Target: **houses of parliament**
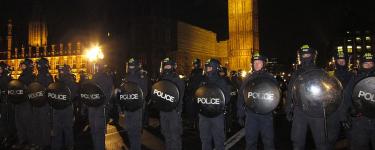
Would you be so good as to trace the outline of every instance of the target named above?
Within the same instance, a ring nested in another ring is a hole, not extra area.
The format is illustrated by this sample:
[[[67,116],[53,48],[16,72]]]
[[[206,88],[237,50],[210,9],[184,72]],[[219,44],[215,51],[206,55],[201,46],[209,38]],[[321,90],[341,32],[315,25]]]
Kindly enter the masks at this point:
[[[250,61],[252,52],[259,51],[259,42],[257,4],[257,0],[228,0],[228,9],[229,39],[224,41],[217,41],[216,33],[184,22],[166,18],[154,16],[150,17],[138,16],[129,17],[130,23],[128,38],[129,51],[124,52],[131,56],[138,55],[146,65],[149,64],[150,71],[158,72],[158,67],[153,65],[157,65],[162,57],[169,56],[177,60],[179,73],[188,75],[192,66],[191,61],[197,57],[204,61],[210,58],[217,58],[230,70],[238,70],[240,69],[248,71],[250,68]],[[29,58],[35,61],[42,57],[48,58],[51,68],[50,73],[56,76],[58,65],[68,64],[72,67],[72,71],[76,76],[81,71],[90,72],[89,62],[83,54],[85,49],[83,44],[79,41],[56,44],[52,44],[48,43],[48,28],[45,20],[41,19],[40,15],[34,15],[27,24],[28,28],[27,43],[21,44],[14,44],[13,27],[13,23],[10,18],[7,23],[7,33],[5,36],[6,44],[5,49],[1,49],[0,57],[0,61],[4,61],[13,68],[12,77],[17,79],[21,71],[18,64],[25,58]],[[137,11],[143,9],[134,9]],[[151,31],[146,33],[144,31]]]
[[[18,35],[25,35],[25,33],[19,33],[23,30],[15,32],[14,28],[15,24],[14,23],[13,18],[8,19],[6,26],[6,34],[1,34],[6,37],[0,37],[2,39],[0,47],[0,61],[7,63],[11,67],[12,71],[12,78],[17,79],[22,71],[19,64],[26,58],[33,60],[34,64],[39,58],[43,57],[49,60],[50,66],[50,72],[52,76],[56,76],[58,72],[58,66],[65,64],[69,65],[72,69],[73,75],[74,73],[78,79],[79,77],[78,73],[81,71],[87,72],[88,62],[83,54],[83,47],[79,41],[75,42],[62,43],[56,44],[48,44],[48,29],[47,24],[43,16],[43,12],[42,7],[39,3],[33,3],[32,8],[31,16],[28,20],[27,27],[27,41],[21,41]],[[23,28],[18,26],[22,24],[17,24],[18,29]]]
[[[29,58],[35,62],[40,58],[43,57],[49,60],[51,69],[50,72],[53,76],[57,74],[57,69],[59,65],[67,64],[72,67],[72,72],[76,75],[81,71],[87,71],[88,60],[83,56],[82,47],[80,42],[71,43],[54,45],[47,45],[47,40],[48,34],[47,25],[43,22],[33,21],[29,22],[28,27],[28,41],[27,45],[21,45],[21,47],[15,47],[13,43],[13,37],[12,31],[13,27],[12,20],[9,19],[7,26],[7,49],[1,53],[1,61],[5,61],[12,69],[12,78],[18,78],[21,72],[19,65],[25,58]]]
[[[164,16],[171,16],[168,4],[171,0],[163,0],[161,5],[166,7],[159,10],[158,9],[143,3],[133,6],[129,6],[124,10],[129,10],[129,26],[124,27],[130,30],[129,35],[130,37],[128,42],[130,56],[134,52],[140,54],[143,61],[148,67],[147,70],[151,72],[158,73],[158,66],[156,66],[162,58],[166,56],[171,57],[176,60],[178,65],[177,70],[180,74],[189,75],[192,67],[192,61],[197,58],[201,59],[203,62],[210,58],[215,58],[219,60],[223,66],[227,67],[229,71],[239,71],[237,70],[249,71],[251,67],[251,56],[254,51],[259,51],[258,9],[257,11],[258,0],[228,0],[228,26],[229,39],[221,41],[217,41],[217,33],[188,23],[164,18]],[[148,12],[159,12],[161,16],[148,16]]]

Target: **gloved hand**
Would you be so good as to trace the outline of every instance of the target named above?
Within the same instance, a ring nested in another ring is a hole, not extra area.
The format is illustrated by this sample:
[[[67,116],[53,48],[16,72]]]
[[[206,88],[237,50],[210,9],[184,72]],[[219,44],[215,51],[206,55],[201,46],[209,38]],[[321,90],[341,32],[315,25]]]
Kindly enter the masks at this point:
[[[341,121],[340,123],[343,128],[346,129],[346,130],[351,128],[351,125],[352,127],[351,121]]]
[[[346,130],[351,128],[352,124],[352,120],[350,114],[349,114],[344,117],[343,118],[340,122],[341,126]]]

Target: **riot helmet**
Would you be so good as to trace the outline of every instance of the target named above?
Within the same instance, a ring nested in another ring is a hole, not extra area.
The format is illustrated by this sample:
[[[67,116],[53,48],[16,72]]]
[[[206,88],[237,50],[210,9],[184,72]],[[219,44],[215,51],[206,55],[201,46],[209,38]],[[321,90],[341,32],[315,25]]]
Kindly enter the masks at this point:
[[[252,57],[252,66],[254,71],[259,71],[264,69],[266,65],[267,61],[267,58],[259,53],[260,52],[255,52]]]
[[[342,51],[344,50],[337,50],[334,55],[335,65],[336,69],[341,70],[341,69],[345,69],[346,67],[346,54]]]
[[[142,65],[141,64],[138,59],[132,58],[130,58],[126,64],[126,72],[129,73],[134,73],[140,70],[141,70]]]
[[[24,71],[32,71],[33,67],[33,61],[30,59],[27,58],[23,60],[20,64],[21,69]]]
[[[360,60],[360,68],[364,70],[373,70],[375,61],[374,55],[370,52],[366,52],[362,54]]]
[[[214,77],[218,76],[218,72],[221,70],[221,66],[219,61],[216,59],[208,59],[205,64],[205,74],[209,77]]]
[[[200,69],[201,67],[201,60],[199,59],[194,59],[192,63],[193,65],[193,69]]]
[[[219,70],[219,75],[222,77],[226,77],[227,75],[227,71],[229,70],[225,67],[221,67],[220,72]]]
[[[311,64],[315,63],[315,60],[317,55],[317,51],[308,45],[303,45],[298,51],[298,55],[300,63],[302,66]]]
[[[38,60],[37,61],[37,67],[38,71],[43,71],[48,70],[50,66],[49,65],[49,61],[45,58],[43,57]]]
[[[0,62],[0,67],[1,73],[0,71],[1,76],[5,75],[6,76],[10,76],[11,70],[10,66],[8,65],[4,62]]]
[[[176,71],[177,66],[176,62],[168,57],[164,59],[161,62],[161,69],[160,67],[161,74],[167,75],[172,73]]]
[[[58,69],[58,73],[61,74],[71,74],[71,69],[69,65],[65,64],[64,65],[60,65]]]

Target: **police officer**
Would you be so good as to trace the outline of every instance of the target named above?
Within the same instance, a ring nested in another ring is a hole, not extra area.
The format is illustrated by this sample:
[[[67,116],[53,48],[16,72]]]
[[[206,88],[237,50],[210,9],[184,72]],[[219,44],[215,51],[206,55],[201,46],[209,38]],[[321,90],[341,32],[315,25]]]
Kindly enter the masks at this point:
[[[353,73],[349,71],[346,60],[348,59],[346,54],[342,51],[337,51],[334,56],[335,62],[335,69],[334,74],[337,79],[340,80],[340,81],[344,88],[345,88],[348,83],[353,76]]]
[[[15,134],[14,115],[14,106],[9,102],[8,101],[6,95],[7,86],[10,80],[11,80],[11,76],[10,75],[11,71],[9,66],[3,62],[0,62],[0,113],[0,143],[0,149],[8,147],[11,141],[12,143],[13,137],[14,132]]]
[[[195,126],[197,122],[196,118],[198,117],[198,107],[196,103],[193,100],[194,93],[203,79],[203,70],[201,66],[201,60],[199,59],[194,59],[193,63],[193,68],[190,75],[189,80],[188,80],[185,94],[184,103],[185,107],[185,111],[187,114],[189,119],[187,119],[192,121],[191,124],[193,128],[197,127]]]
[[[241,77],[240,77],[238,72],[234,71],[231,71],[230,74],[230,79],[236,89],[239,89],[242,81],[241,82]]]
[[[350,111],[352,123],[350,143],[352,150],[369,150],[371,144],[373,150],[375,146],[375,119],[364,116],[362,112],[353,107],[352,93],[355,85],[358,81],[366,77],[375,75],[375,66],[374,68],[375,59],[374,55],[370,52],[366,52],[361,56],[360,63],[360,67],[357,74],[350,80],[345,90],[344,103]]]
[[[15,121],[17,132],[18,139],[18,143],[12,146],[13,149],[19,149],[24,147],[25,145],[26,149],[32,141],[30,124],[31,112],[31,107],[29,103],[28,103],[26,99],[24,102],[15,105]],[[22,72],[19,78],[19,80],[25,84],[27,86],[32,82],[35,80],[35,76],[33,73],[33,61],[29,59],[25,59],[25,60],[21,62],[20,67],[22,70]]]
[[[141,143],[142,119],[144,110],[144,106],[139,109],[134,111],[130,111],[126,110],[123,108],[120,110],[125,111],[125,123],[127,128],[130,144],[130,149],[133,150],[141,150]],[[149,91],[148,87],[148,77],[141,71],[142,67],[142,65],[138,60],[134,58],[130,58],[128,62],[127,69],[127,73],[124,79],[126,83],[127,81],[130,82],[135,83],[141,88],[143,93],[144,93],[143,98],[147,97]]]
[[[300,63],[296,71],[292,75],[290,81],[288,85],[288,92],[286,102],[286,111],[288,120],[293,121],[292,124],[291,139],[293,143],[293,148],[297,150],[305,149],[305,140],[308,127],[311,129],[316,148],[319,150],[328,149],[328,143],[326,142],[324,126],[324,118],[313,118],[305,114],[302,109],[302,106],[295,103],[297,101],[299,101],[292,96],[292,89],[296,80],[298,76],[310,70],[319,68],[315,64],[315,59],[317,54],[316,50],[312,48],[308,45],[304,45],[298,50]]]
[[[80,84],[84,82],[84,81],[88,80],[88,77],[85,71],[81,70],[79,73],[79,78],[80,76],[79,83]]]
[[[346,105],[341,104],[336,112],[335,112],[329,116],[328,117],[328,123],[327,121],[328,129],[328,139],[330,148],[328,149],[333,149],[335,148],[335,144],[338,139],[342,128],[340,128],[341,126],[347,129],[351,126],[347,123],[347,110],[345,106]],[[346,86],[353,76],[353,75],[348,69],[346,61],[347,58],[345,53],[342,51],[337,51],[334,55],[335,65],[335,69],[333,73],[333,74],[341,83],[344,89]]]
[[[221,67],[221,68],[219,71],[219,76],[226,81],[226,82],[230,87],[230,103],[228,103],[226,107],[225,118],[225,129],[226,133],[230,133],[233,127],[233,123],[231,122],[237,122],[235,121],[236,115],[235,115],[237,96],[237,89],[234,82],[232,82],[228,76],[228,69],[225,67]]]
[[[32,106],[32,137],[32,141],[34,145],[35,143],[35,148],[38,149],[40,148],[43,149],[50,145],[50,139],[51,139],[50,135],[50,130],[51,126],[50,125],[51,121],[50,112],[50,108],[48,104],[44,104],[46,105],[40,107]],[[36,77],[36,81],[42,85],[47,88],[49,84],[53,82],[53,79],[51,75],[48,70],[49,70],[49,62],[46,58],[42,58],[37,61],[37,67],[38,73]]]
[[[74,119],[73,110],[73,106],[72,104],[62,109],[57,109],[53,108],[52,111],[52,139],[51,146],[52,150],[59,150],[64,147],[70,150],[74,149],[74,140],[73,129]],[[70,67],[65,64],[58,67],[58,77],[56,82],[61,82],[69,88],[71,92],[71,99],[73,99],[77,96],[78,90],[78,86],[75,82],[75,77],[72,73]]]
[[[218,72],[219,76],[225,80],[228,85],[230,85],[231,91],[232,92],[236,91],[235,83],[231,81],[227,74],[228,70],[226,67],[221,67],[221,68]]]
[[[176,71],[177,65],[175,61],[170,59],[171,58],[166,58],[162,60],[161,67],[161,75],[160,80],[168,80],[176,84],[180,92],[180,96],[179,103],[175,109],[169,112],[160,111],[160,116],[161,130],[164,137],[165,138],[166,150],[181,150],[182,148],[182,144],[181,137],[183,129],[182,128],[182,121],[181,116],[183,99],[185,87],[184,81],[182,81]]]
[[[210,117],[206,116],[201,113],[199,115],[199,122],[200,136],[202,144],[202,150],[211,150],[213,149],[212,144],[213,141],[214,145],[214,146],[216,150],[224,150],[225,135],[224,126],[224,112],[221,113],[223,114],[220,114],[214,117]],[[230,95],[230,87],[223,77],[222,79],[219,75],[219,71],[221,70],[220,63],[218,60],[214,59],[210,59],[206,61],[205,66],[205,76],[204,81],[200,84],[214,85],[222,90],[224,94],[225,98],[225,104],[229,103]]]
[[[91,135],[93,141],[94,149],[97,150],[104,150],[105,148],[105,139],[107,111],[106,108],[108,104],[109,106],[109,100],[111,99],[112,93],[114,89],[114,85],[112,77],[105,70],[105,65],[100,62],[99,62],[96,67],[97,71],[94,75],[93,77],[93,81],[103,90],[105,96],[105,100],[103,104],[103,105],[96,107],[88,107],[89,123]]]
[[[274,143],[273,115],[272,112],[265,114],[260,114],[256,113],[252,110],[245,106],[244,97],[243,93],[238,96],[237,106],[238,110],[237,109],[237,113],[239,120],[239,125],[245,125],[246,137],[246,150],[257,150],[258,138],[259,133],[262,139],[265,150],[275,150]],[[270,73],[267,72],[265,68],[267,61],[266,57],[263,56],[258,53],[254,53],[252,59],[252,68],[253,72],[245,78],[243,83],[240,88],[240,92],[244,90],[247,83],[248,82],[258,77],[264,77],[273,80],[276,84],[277,82]],[[245,122],[243,120],[244,117],[246,117]]]
[[[117,106],[116,101],[116,97],[114,96],[112,96],[109,102],[110,105],[107,105],[107,107],[109,111],[107,114],[108,114],[108,119],[107,117],[108,123],[108,124],[113,125],[119,125],[119,115],[120,111]],[[114,85],[113,93],[116,94],[116,91],[118,91],[119,84],[121,84],[122,83],[117,81],[117,76],[118,78],[116,71],[115,71],[111,68],[110,67],[106,67],[105,72],[110,76],[113,81]]]
[[[74,121],[76,127],[74,128],[74,132],[78,132],[83,131],[80,129],[82,129],[88,124],[87,109],[84,109],[86,108],[82,106],[85,105],[79,100],[73,100],[73,106],[74,110],[75,122]],[[80,70],[79,73],[79,77],[78,86],[82,85],[83,83],[89,79],[86,72],[84,70]],[[79,99],[79,96],[77,96],[76,99]]]

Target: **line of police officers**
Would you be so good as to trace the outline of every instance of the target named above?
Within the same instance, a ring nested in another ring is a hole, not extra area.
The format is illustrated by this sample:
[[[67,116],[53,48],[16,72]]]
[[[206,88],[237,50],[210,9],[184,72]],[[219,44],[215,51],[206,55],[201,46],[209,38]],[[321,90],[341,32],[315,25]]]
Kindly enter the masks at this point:
[[[167,150],[175,150],[182,149],[182,142],[181,138],[183,130],[181,114],[183,110],[188,114],[188,119],[199,126],[199,132],[203,150],[224,150],[226,111],[231,99],[234,85],[226,78],[219,74],[224,71],[217,59],[209,59],[202,70],[199,58],[193,61],[194,68],[186,85],[176,72],[177,65],[175,61],[169,58],[163,59],[161,63],[161,74],[155,84],[150,88],[150,80],[138,59],[131,58],[127,61],[126,72],[122,83],[118,89],[114,91],[114,82],[112,77],[101,63],[97,66],[97,70],[92,80],[83,81],[81,85],[77,84],[69,66],[65,65],[59,67],[58,78],[54,81],[48,70],[48,59],[42,58],[37,61],[37,75],[33,75],[33,63],[29,58],[21,63],[22,73],[19,79],[25,86],[32,87],[36,82],[51,91],[47,92],[49,103],[32,102],[33,95],[29,95],[16,103],[10,103],[9,99],[11,82],[9,66],[3,63],[0,64],[1,111],[0,132],[3,146],[10,143],[14,137],[13,132],[17,131],[17,144],[13,145],[12,149],[47,149],[49,144],[53,150],[68,149],[73,149],[74,145],[73,133],[74,113],[73,103],[65,104],[67,100],[81,99],[85,105],[80,108],[82,112],[87,111],[94,150],[105,150],[105,137],[108,108],[111,97],[116,97],[116,105],[125,115],[125,121],[130,143],[130,150],[141,150],[141,143],[142,123],[147,103],[146,99],[151,98],[150,104],[160,111],[160,119],[161,131],[164,137]],[[305,149],[306,134],[309,127],[312,133],[316,149],[333,149],[343,127],[351,130],[345,134],[350,141],[351,149],[370,149],[370,142],[375,148],[375,121],[372,116],[374,107],[374,95],[367,96],[360,90],[357,98],[354,92],[361,80],[374,76],[374,65],[375,59],[371,53],[365,53],[361,58],[359,72],[351,73],[348,69],[344,52],[335,53],[335,69],[333,77],[315,65],[316,50],[304,44],[298,51],[298,56],[301,63],[292,75],[288,85],[285,108],[288,120],[292,122],[292,128],[291,139],[295,150]],[[238,90],[238,98],[235,105],[238,123],[245,128],[246,150],[258,149],[258,138],[260,135],[265,149],[270,150],[275,149],[274,142],[274,135],[273,112],[280,102],[281,94],[278,82],[265,68],[268,59],[258,53],[254,53],[252,59],[252,73],[246,76]],[[64,89],[70,94],[59,96]],[[360,98],[368,100],[364,102],[356,100]]]

